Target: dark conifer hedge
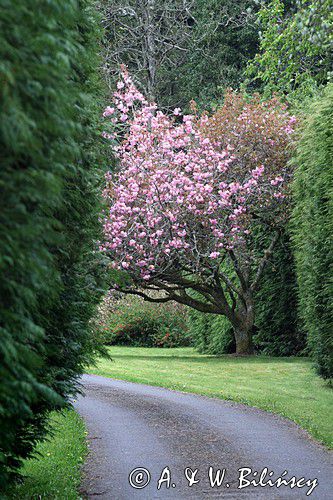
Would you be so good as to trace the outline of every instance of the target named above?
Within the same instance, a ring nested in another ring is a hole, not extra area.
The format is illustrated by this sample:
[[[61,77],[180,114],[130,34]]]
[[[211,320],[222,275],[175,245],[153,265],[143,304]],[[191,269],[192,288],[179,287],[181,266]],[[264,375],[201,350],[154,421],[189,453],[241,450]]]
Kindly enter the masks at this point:
[[[75,387],[75,381],[84,364],[90,360],[96,348],[89,326],[89,320],[99,296],[98,283],[98,260],[94,251],[94,243],[98,237],[98,207],[97,184],[100,177],[101,158],[100,133],[96,126],[101,109],[97,98],[100,94],[97,73],[97,56],[98,24],[90,0],[27,0],[20,2],[0,0],[0,73],[1,77],[0,138],[1,147],[0,166],[0,323],[1,334],[0,351],[0,490],[20,466],[20,461],[31,453],[35,443],[44,433],[48,411],[63,406]]]
[[[305,353],[306,341],[304,330],[299,323],[297,300],[297,284],[294,259],[292,254],[289,235],[285,232],[281,237],[278,243],[262,278],[259,289],[256,293],[256,323],[257,330],[254,336],[254,343],[258,351],[266,355],[279,356],[290,356]]]
[[[294,186],[293,239],[294,243],[299,291],[299,308],[308,336],[308,342],[316,364],[318,372],[321,376],[327,379],[333,378],[333,85],[329,83],[323,96],[312,105],[298,144],[297,154],[295,158],[296,172]]]

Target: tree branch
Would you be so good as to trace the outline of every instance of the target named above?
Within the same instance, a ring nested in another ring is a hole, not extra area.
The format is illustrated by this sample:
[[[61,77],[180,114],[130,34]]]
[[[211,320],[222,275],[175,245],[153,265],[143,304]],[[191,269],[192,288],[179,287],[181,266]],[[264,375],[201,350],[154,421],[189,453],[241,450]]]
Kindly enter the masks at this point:
[[[133,289],[123,289],[119,288],[118,291],[122,293],[127,294],[136,295],[142,297],[146,301],[154,303],[165,303],[171,301],[175,301],[182,304],[193,308],[199,311],[208,313],[217,314],[221,314],[222,310],[213,304],[205,303],[191,297],[187,294],[185,290],[182,290],[178,293],[170,294],[166,297],[156,298],[151,297],[143,292]]]
[[[229,254],[233,263],[234,267],[235,270],[240,282],[242,289],[245,290],[248,288],[248,284],[246,281],[242,271],[239,263],[235,254],[232,250],[229,250]]]

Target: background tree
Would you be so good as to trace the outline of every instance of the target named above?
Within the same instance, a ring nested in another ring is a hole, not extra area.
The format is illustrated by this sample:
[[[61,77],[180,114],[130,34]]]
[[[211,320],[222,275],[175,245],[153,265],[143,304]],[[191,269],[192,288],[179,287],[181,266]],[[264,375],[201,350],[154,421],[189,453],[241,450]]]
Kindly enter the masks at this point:
[[[92,359],[95,349],[89,321],[100,293],[97,287],[97,267],[94,243],[99,234],[98,214],[99,210],[98,182],[102,153],[98,126],[100,100],[97,73],[99,62],[97,57],[99,32],[98,21],[90,1],[43,1],[10,2],[2,0],[0,11],[1,39],[1,92],[0,131],[1,151],[0,184],[1,188],[0,233],[0,295],[1,299],[0,390],[0,490],[4,489],[24,458],[30,455],[37,440],[44,435],[49,411],[63,406],[76,389],[76,380],[84,364]]]
[[[194,3],[191,11],[194,21],[188,42],[189,49],[180,68],[160,67],[163,75],[161,90],[166,96],[163,101],[172,106],[185,106],[193,99],[204,109],[215,105],[223,99],[223,93],[227,87],[239,88],[247,62],[255,56],[258,46],[259,35],[256,21],[257,3],[253,0],[242,0],[236,2],[232,0],[198,0]]]
[[[161,83],[160,74],[160,67],[174,67],[179,68],[188,50],[188,42],[192,26],[194,22],[191,12],[193,0],[129,0],[125,3],[121,0],[101,0],[100,4],[105,30],[104,65],[104,72],[112,88],[118,77],[121,64],[126,64],[133,75],[150,100],[155,100],[161,97],[158,88]]]
[[[126,64],[134,78],[149,99],[157,101],[161,108],[173,108],[179,106],[187,106],[192,98],[200,102],[221,99],[223,87],[230,86],[239,87],[242,73],[248,59],[254,57],[257,46],[258,36],[254,13],[258,9],[254,0],[243,0],[239,2],[212,0],[207,1],[179,0],[146,0],[142,1],[130,0],[126,3],[119,0],[100,0],[100,7],[106,32],[104,48],[104,69],[110,88],[114,87],[119,74],[120,63]]]
[[[247,73],[255,81],[260,82],[267,96],[275,92],[285,96],[288,100],[303,99],[305,95],[312,95],[320,86],[325,85],[332,75],[333,23],[332,5],[330,0],[297,0],[294,9],[287,9],[282,0],[275,0],[263,4],[259,12],[258,17],[261,28],[260,51],[249,65]]]
[[[279,236],[286,212],[287,184],[290,173],[285,162],[286,149],[294,120],[279,105],[277,101],[261,104],[258,97],[249,105],[240,96],[229,93],[225,101],[223,119],[227,122],[226,115],[235,116],[239,128],[231,127],[229,135],[222,136],[224,140],[234,139],[227,146],[208,137],[208,132],[216,133],[220,121],[218,115],[209,120],[205,114],[199,121],[193,115],[185,115],[179,125],[146,101],[133,84],[126,71],[114,95],[114,107],[108,107],[104,114],[113,117],[110,122],[126,123],[135,103],[141,103],[129,124],[129,130],[121,144],[115,148],[121,162],[121,168],[114,183],[109,175],[109,186],[104,193],[111,207],[104,223],[106,247],[115,259],[115,266],[128,272],[134,286],[122,288],[125,293],[137,294],[153,302],[174,300],[204,312],[226,315],[233,326],[237,350],[241,354],[252,352],[252,332],[254,324],[254,293]],[[263,226],[270,237],[259,258],[253,253],[252,230],[257,225]],[[162,290],[165,297],[156,299],[142,292],[139,288],[151,291]],[[252,118],[259,114],[255,126]],[[179,115],[179,109],[174,109],[175,116]],[[190,294],[196,291],[200,298]]]
[[[308,335],[309,345],[317,366],[318,373],[327,379],[333,378],[333,279],[333,246],[332,242],[333,228],[333,85],[329,84],[323,97],[313,102],[303,129],[294,161],[297,166],[294,185],[293,236],[298,277],[300,314],[305,326]]]

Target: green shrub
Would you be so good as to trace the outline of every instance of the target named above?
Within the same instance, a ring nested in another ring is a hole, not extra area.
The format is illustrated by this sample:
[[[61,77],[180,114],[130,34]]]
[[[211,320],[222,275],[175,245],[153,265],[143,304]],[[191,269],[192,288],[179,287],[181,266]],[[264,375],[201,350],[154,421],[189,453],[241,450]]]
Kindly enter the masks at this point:
[[[13,2],[9,0],[0,0],[0,67],[1,75],[0,138],[1,148],[0,171],[0,324],[1,332],[0,355],[0,489],[7,485],[23,459],[30,455],[38,439],[43,436],[48,412],[64,405],[70,393],[75,392],[75,381],[84,363],[90,361],[95,349],[88,322],[99,296],[96,286],[96,259],[92,259],[93,242],[98,236],[96,185],[99,133],[95,125],[100,113],[95,97],[97,40],[96,19],[88,0],[62,0]]]
[[[107,296],[101,305],[97,322],[97,329],[104,343],[110,345],[122,345],[156,347],[171,347],[186,346],[190,344],[190,338],[187,331],[187,312],[184,306],[173,302],[167,303],[155,304],[145,301],[138,297],[130,296],[121,297],[112,295]]]
[[[324,96],[314,102],[310,110],[299,141],[295,158],[296,171],[294,185],[293,236],[299,292],[299,308],[308,336],[309,347],[315,360],[318,373],[324,378],[329,379],[333,377],[333,225],[333,84],[328,84]]]

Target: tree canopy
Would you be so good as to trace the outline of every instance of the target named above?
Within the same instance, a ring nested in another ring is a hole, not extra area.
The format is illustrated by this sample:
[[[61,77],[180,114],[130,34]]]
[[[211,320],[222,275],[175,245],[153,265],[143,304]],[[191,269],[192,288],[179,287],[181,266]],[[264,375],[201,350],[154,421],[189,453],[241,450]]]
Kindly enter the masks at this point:
[[[174,119],[160,111],[137,90],[126,70],[123,70],[123,78],[119,82],[113,100],[114,106],[106,109],[105,114],[113,125],[120,124],[118,134],[108,136],[116,142],[115,151],[120,161],[120,169],[114,180],[108,173],[108,186],[104,193],[110,207],[104,222],[105,243],[104,248],[111,252],[116,268],[127,270],[134,286],[121,290],[146,296],[140,289],[164,291],[164,297],[150,300],[158,302],[174,300],[202,311],[226,315],[237,330],[251,331],[254,322],[252,296],[258,284],[267,261],[279,236],[280,227],[286,215],[287,183],[290,174],[286,161],[288,138],[293,131],[295,117],[291,117],[276,100],[262,104],[258,98],[247,104],[241,96],[229,92],[224,107],[211,118],[207,116],[182,115],[179,107],[174,110]],[[262,224],[271,235],[270,241],[257,260],[251,249],[252,227]],[[232,276],[221,267],[225,259],[233,270]],[[199,298],[191,296],[188,290],[198,292]]]

